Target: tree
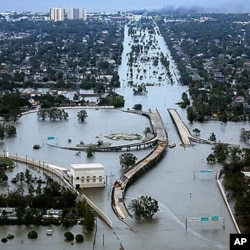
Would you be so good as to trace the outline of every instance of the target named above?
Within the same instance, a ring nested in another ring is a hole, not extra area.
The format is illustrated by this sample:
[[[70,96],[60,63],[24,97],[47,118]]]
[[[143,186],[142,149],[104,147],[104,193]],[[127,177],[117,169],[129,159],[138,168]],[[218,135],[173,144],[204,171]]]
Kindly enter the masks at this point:
[[[233,164],[239,162],[241,160],[242,152],[242,151],[239,146],[232,146],[230,149],[230,160]]]
[[[22,182],[23,183],[25,179],[25,175],[24,172],[19,172],[21,173],[17,173],[16,176],[16,180],[18,183],[19,181],[22,186]]]
[[[89,206],[87,202],[85,201],[87,200],[82,200],[84,201],[78,201],[78,203],[76,204],[79,217],[84,217],[87,211],[88,211],[87,208]]]
[[[10,124],[6,124],[4,128],[5,132],[7,135],[9,137],[13,135],[16,135],[17,131],[16,133],[16,127]]]
[[[136,218],[139,219],[143,218],[148,219],[152,219],[155,213],[159,211],[158,201],[154,199],[150,196],[142,196],[138,198],[133,200],[132,201],[129,207],[134,213]]]
[[[84,242],[84,236],[81,234],[77,234],[75,237],[76,242],[79,243]]]
[[[65,240],[68,241],[73,241],[74,239],[74,234],[69,231],[68,231],[64,233]]]
[[[6,174],[4,169],[0,169],[0,182],[3,181],[3,182],[8,181],[8,176]]]
[[[87,117],[88,116],[86,110],[82,110],[77,113],[78,121],[82,122],[85,121],[85,120]]]
[[[1,124],[0,125],[0,140],[2,140],[6,137],[5,136],[11,137],[9,136],[16,135],[16,127],[14,125],[7,123],[8,124],[3,123]]]
[[[93,145],[89,145],[86,150],[87,156],[89,158],[93,157],[95,154],[95,147]]]
[[[53,107],[54,108],[42,108],[37,112],[37,116],[39,119],[46,120],[44,119],[49,118],[49,120],[54,120],[52,121],[59,120],[64,120],[68,119],[68,113],[63,109],[61,109]]]
[[[209,154],[207,158],[206,157],[207,162],[212,164],[215,163],[216,159],[215,155],[213,154]]]
[[[26,169],[24,174],[27,182],[30,182],[32,178],[32,175],[30,170],[28,169]]]
[[[3,125],[0,125],[0,140],[3,140],[5,136],[4,129]]]
[[[197,137],[198,136],[199,136],[201,131],[197,128],[194,128],[193,131]]]
[[[127,169],[129,167],[135,164],[137,160],[137,158],[134,154],[130,153],[124,153],[119,156],[120,161],[120,165],[123,166],[121,167]]]
[[[33,239],[39,238],[38,237],[38,233],[35,231],[30,231],[28,234],[28,238]]]
[[[8,194],[7,201],[9,207],[23,207],[23,208],[27,206],[28,205],[27,202],[26,198],[23,194],[23,190],[19,189],[18,189],[14,191],[12,191]]]
[[[216,144],[214,148],[214,154],[216,158],[219,163],[223,162],[227,159],[228,151],[228,146],[226,144],[220,143],[218,144]]]
[[[144,131],[144,134],[147,135],[148,133],[152,133],[151,129],[149,128],[151,127],[146,127]]]
[[[142,104],[138,103],[140,104],[135,104],[133,108],[135,110],[142,110]]]
[[[182,98],[183,102],[181,103],[181,107],[184,108],[186,108],[189,104],[190,106],[190,101],[186,92],[183,92],[182,94]]]
[[[245,142],[249,142],[250,138],[250,130],[245,130],[245,128],[242,128],[240,131],[240,136],[241,140]]]
[[[95,223],[95,217],[96,217],[94,212],[89,206],[86,208],[85,217],[84,215],[83,225],[84,229],[88,232],[93,232]]]
[[[40,109],[39,109],[37,113],[37,117],[43,120],[45,120],[47,115],[47,113],[46,109],[42,108]]]
[[[187,119],[191,122],[193,122],[197,117],[197,115],[195,113],[193,108],[192,107],[188,107],[187,110]]]
[[[214,132],[212,132],[209,138],[210,141],[215,142],[216,140],[216,134],[215,136]]]
[[[144,84],[140,85],[134,86],[133,91],[134,95],[142,95],[147,93],[146,85]]]
[[[124,97],[116,93],[113,92],[109,94],[104,98],[105,97],[101,98],[100,99],[98,105],[101,106],[114,106],[115,108],[119,108],[124,107],[125,102]]]

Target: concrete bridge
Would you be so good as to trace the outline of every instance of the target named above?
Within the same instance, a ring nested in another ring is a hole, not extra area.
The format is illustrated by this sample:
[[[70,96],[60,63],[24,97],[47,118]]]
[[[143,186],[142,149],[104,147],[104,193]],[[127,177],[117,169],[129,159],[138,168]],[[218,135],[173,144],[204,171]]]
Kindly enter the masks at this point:
[[[163,156],[167,147],[168,142],[167,139],[167,134],[165,130],[163,122],[157,110],[146,112],[138,111],[125,111],[147,116],[151,123],[152,129],[154,134],[153,138],[147,141],[143,142],[125,145],[110,147],[102,148],[101,151],[117,151],[125,149],[129,150],[133,148],[140,149],[148,147],[154,147],[154,149],[144,158],[137,162],[135,166],[127,170],[121,178],[117,181],[115,183],[112,190],[112,207],[114,211],[118,218],[122,220],[129,216],[130,216],[128,211],[123,201],[123,197],[124,197],[127,186],[137,177],[138,177],[147,170],[155,165]],[[110,218],[87,197],[83,194],[81,194],[76,190],[73,187],[68,181],[67,175],[66,173],[67,169],[62,168],[40,161],[31,160],[26,157],[14,156],[9,155],[8,157],[14,161],[22,163],[48,172],[55,176],[67,186],[87,201],[87,202],[108,225],[112,228],[112,222]],[[3,158],[4,155],[0,154]]]
[[[180,117],[176,109],[168,109],[168,111],[177,129],[179,135],[184,146],[190,146],[194,145],[192,144],[193,140],[194,142],[210,144],[214,144],[214,142],[196,137],[191,134],[189,130]]]
[[[163,157],[166,150],[168,144],[167,135],[164,126],[163,122],[157,110],[155,110],[148,113],[143,112],[141,113],[149,116],[151,122],[152,128],[155,134],[155,139],[157,143],[154,149],[145,157],[138,162],[132,167],[127,170],[120,179],[115,182],[112,191],[112,195],[111,204],[114,211],[117,216],[120,220],[123,220],[130,216],[131,216],[124,202],[124,198],[126,190],[129,185],[134,179],[138,177],[146,171],[156,165],[157,162]]]
[[[159,139],[159,138],[165,140],[166,140],[166,136],[167,135],[162,132],[163,124],[161,118],[159,120],[159,115],[157,110],[147,112],[143,111],[128,110],[126,111],[122,111],[125,112],[134,113],[134,114],[146,116],[150,121],[154,136],[151,139],[135,143],[117,145],[115,146],[95,146],[94,150],[97,152],[113,152],[124,151],[139,150],[143,150],[147,148],[152,148],[156,146]],[[62,149],[78,151],[85,151],[88,149],[89,145],[83,145],[79,147],[63,147],[47,143],[46,144],[46,145]]]

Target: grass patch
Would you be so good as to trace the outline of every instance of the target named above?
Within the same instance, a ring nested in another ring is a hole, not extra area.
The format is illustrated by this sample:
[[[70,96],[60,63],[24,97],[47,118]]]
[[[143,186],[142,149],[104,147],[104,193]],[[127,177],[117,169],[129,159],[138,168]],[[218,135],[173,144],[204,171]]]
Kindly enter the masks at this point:
[[[0,157],[0,166],[14,166],[14,163],[10,158],[6,157]]]

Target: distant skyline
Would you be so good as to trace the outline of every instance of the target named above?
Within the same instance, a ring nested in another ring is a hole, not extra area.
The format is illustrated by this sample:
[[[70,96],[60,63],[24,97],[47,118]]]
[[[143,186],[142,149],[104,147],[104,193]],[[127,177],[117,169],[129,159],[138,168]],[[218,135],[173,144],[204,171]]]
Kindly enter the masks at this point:
[[[109,12],[125,11],[146,9],[147,10],[152,10],[166,8],[171,8],[173,9],[181,7],[192,8],[196,7],[204,9],[210,12],[226,12],[224,13],[232,12],[243,13],[250,12],[250,0],[211,0],[207,1],[195,0],[124,0],[57,0],[36,0],[0,0],[0,12],[9,11],[18,11],[16,12],[25,11],[48,12],[51,7],[73,8],[84,8],[88,11]]]

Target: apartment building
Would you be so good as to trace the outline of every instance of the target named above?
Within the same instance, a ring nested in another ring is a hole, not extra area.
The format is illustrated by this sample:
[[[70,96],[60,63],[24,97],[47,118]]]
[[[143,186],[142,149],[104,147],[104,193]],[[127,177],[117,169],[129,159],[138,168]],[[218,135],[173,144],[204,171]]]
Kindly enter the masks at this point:
[[[50,11],[50,19],[54,21],[64,21],[65,17],[65,9],[63,8],[51,8]]]

